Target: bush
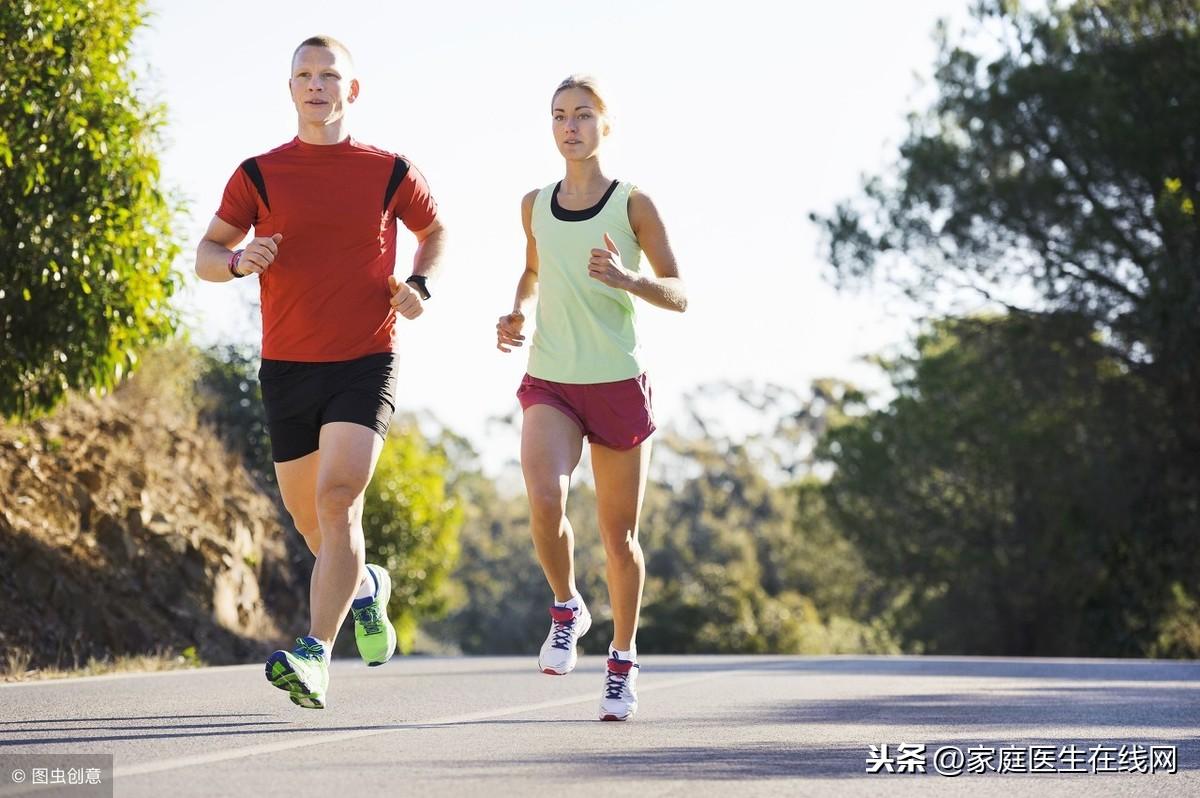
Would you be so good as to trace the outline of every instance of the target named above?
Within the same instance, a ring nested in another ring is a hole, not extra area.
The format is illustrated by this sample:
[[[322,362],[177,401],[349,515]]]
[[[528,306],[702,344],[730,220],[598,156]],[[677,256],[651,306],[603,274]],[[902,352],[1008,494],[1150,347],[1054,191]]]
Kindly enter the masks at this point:
[[[144,22],[140,3],[115,0],[24,0],[0,5],[0,231],[0,338],[5,356],[0,362],[0,416],[27,417],[53,407],[70,388],[110,388],[136,364],[140,350],[171,335],[176,319],[168,303],[178,284],[170,265],[179,251],[171,228],[177,205],[159,190],[158,133],[163,120],[163,106],[145,103],[135,90],[127,56],[134,31]]]

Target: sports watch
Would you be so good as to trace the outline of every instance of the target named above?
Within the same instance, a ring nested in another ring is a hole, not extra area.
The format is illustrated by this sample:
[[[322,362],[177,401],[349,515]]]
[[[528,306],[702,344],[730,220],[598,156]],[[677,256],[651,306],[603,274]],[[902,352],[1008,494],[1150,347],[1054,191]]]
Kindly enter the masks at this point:
[[[425,276],[413,274],[404,281],[414,286],[424,301],[430,299],[431,295],[427,288],[427,279]]]

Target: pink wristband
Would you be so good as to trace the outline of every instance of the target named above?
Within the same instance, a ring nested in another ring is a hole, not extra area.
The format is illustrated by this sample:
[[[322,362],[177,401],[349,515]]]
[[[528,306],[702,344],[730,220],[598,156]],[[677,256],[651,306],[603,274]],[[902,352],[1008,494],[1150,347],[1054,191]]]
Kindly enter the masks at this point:
[[[237,268],[245,249],[239,249],[232,253],[228,262],[228,267],[231,274],[234,278],[241,278],[248,275],[238,272]]]

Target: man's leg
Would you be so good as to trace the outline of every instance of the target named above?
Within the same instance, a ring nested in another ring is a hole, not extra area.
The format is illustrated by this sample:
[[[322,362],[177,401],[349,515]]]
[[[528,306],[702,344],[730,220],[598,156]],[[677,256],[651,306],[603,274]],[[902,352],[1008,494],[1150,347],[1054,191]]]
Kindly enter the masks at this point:
[[[294,524],[304,539],[306,544],[315,557],[319,553],[321,542],[321,534],[316,501],[316,489],[320,455],[319,450],[302,457],[282,463],[275,463],[275,470],[281,496]]]
[[[266,676],[274,686],[288,692],[292,702],[304,708],[325,708],[328,679],[328,661],[335,635],[366,572],[363,566],[362,497],[382,447],[382,439],[373,429],[349,422],[334,422],[321,427],[318,452],[277,464],[281,493],[295,523],[316,556],[310,587],[310,632],[295,649],[275,651],[266,662]],[[394,631],[389,638],[394,649]]]
[[[362,527],[363,495],[370,480],[383,445],[383,439],[371,428],[348,422],[331,422],[322,426],[320,437],[320,457],[315,490],[317,515],[321,537],[320,549],[313,572],[310,596],[311,636],[332,645],[365,572],[365,547]]]

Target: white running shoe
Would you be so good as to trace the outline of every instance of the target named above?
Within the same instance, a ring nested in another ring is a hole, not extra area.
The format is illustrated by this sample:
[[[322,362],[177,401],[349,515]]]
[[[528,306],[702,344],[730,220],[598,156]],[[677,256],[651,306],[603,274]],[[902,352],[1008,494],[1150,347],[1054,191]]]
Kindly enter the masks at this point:
[[[607,662],[604,695],[601,702],[599,716],[601,721],[624,721],[630,719],[637,710],[638,704],[636,689],[636,681],[639,671],[639,665],[635,662],[619,659],[611,655]]]
[[[565,675],[573,670],[577,663],[577,642],[590,628],[593,619],[581,599],[579,609],[575,610],[551,605],[550,612],[552,620],[549,634],[541,649],[538,662],[539,668],[543,673],[551,675]]]

